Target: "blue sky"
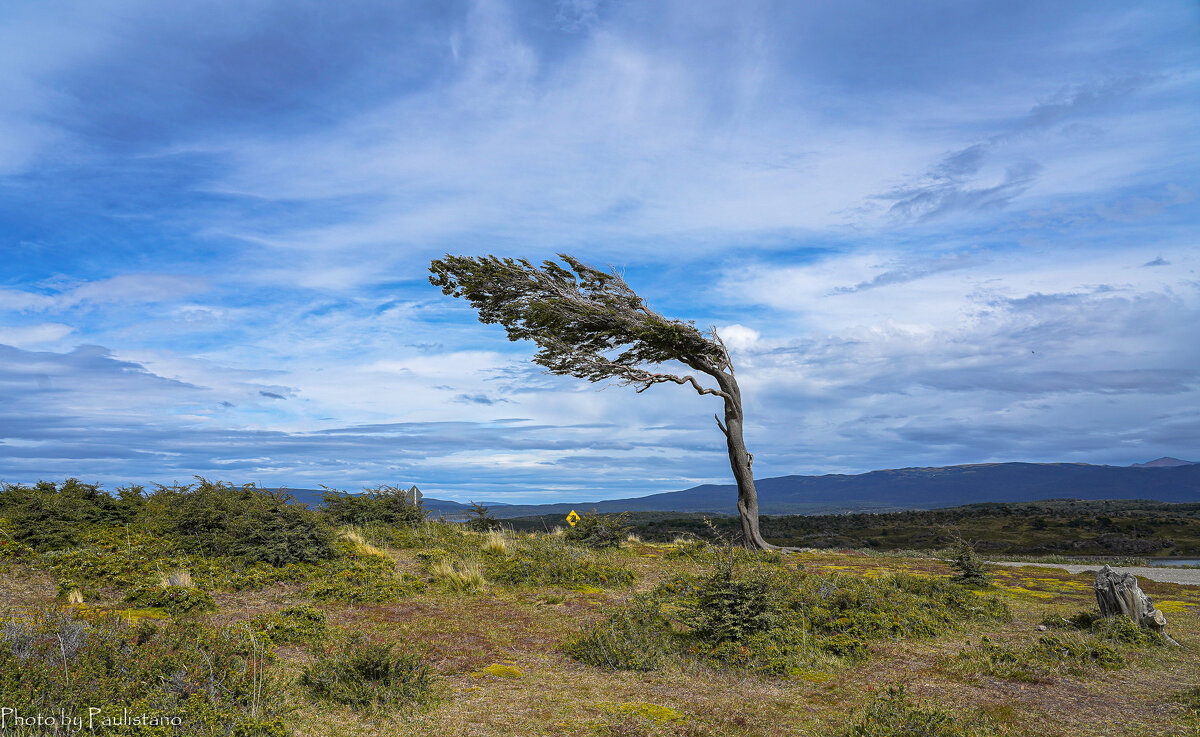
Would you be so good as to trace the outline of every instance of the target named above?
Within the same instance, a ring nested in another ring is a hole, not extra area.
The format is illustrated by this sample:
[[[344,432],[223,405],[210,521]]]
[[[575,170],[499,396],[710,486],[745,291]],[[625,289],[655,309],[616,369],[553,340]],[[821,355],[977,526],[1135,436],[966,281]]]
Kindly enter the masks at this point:
[[[529,345],[515,344],[426,282],[428,261],[447,253],[547,258],[560,251],[615,268],[662,313],[719,328],[735,352],[747,405],[747,438],[759,476],[861,472],[881,468],[1024,460],[1125,464],[1171,455],[1200,461],[1200,7],[1194,2],[602,2],[188,2],[4,2],[0,32],[0,479],[14,483],[73,476],[110,485],[210,478],[300,487],[415,483],[439,498],[542,501],[635,495],[730,479],[713,400],[670,385],[640,394],[539,373]]]

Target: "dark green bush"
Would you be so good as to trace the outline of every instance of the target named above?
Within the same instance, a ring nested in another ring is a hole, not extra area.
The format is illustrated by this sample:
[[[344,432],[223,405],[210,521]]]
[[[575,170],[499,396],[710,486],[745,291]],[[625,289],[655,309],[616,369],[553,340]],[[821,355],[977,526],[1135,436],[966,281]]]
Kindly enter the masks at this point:
[[[591,548],[607,548],[618,547],[628,534],[628,526],[629,513],[613,514],[597,514],[594,510],[581,516],[573,527],[566,529],[564,536],[568,541]]]
[[[144,503],[141,487],[132,486],[119,489],[116,496],[104,492],[95,484],[85,484],[72,477],[61,484],[41,480],[32,487],[6,484],[0,486],[0,516],[9,520],[11,527],[9,534],[14,542],[23,544],[39,552],[66,549],[78,544],[80,537],[92,524],[122,524],[134,519]]]
[[[396,574],[392,561],[372,556],[368,556],[359,559],[342,561],[322,567],[308,580],[305,589],[307,595],[317,600],[350,603],[387,603],[395,601],[420,589],[421,583],[412,576]]]
[[[359,526],[378,524],[389,526],[412,527],[425,523],[427,512],[420,503],[411,503],[406,491],[397,487],[382,486],[364,490],[362,494],[353,494],[329,489],[323,495],[321,509],[336,524]]]
[[[396,652],[393,644],[373,644],[353,643],[337,654],[321,657],[303,671],[300,681],[314,698],[346,705],[356,709],[371,711],[381,708],[400,708],[413,709],[430,704],[433,699],[434,676],[430,668],[416,655]]]
[[[98,717],[121,718],[123,706],[133,715],[181,719],[183,731],[163,727],[132,733],[177,734],[208,736],[284,737],[287,733],[282,720],[288,709],[283,688],[271,669],[271,653],[233,629],[218,629],[193,621],[133,626],[114,616],[82,620],[72,611],[44,610],[25,620],[5,620],[0,630],[0,703],[20,713],[80,717],[87,732],[89,706],[105,710]],[[102,726],[97,719],[95,735],[131,735],[129,726]]]
[[[657,669],[665,663],[675,648],[670,634],[670,625],[654,608],[635,604],[613,610],[603,619],[584,628],[581,633],[563,645],[564,652],[575,660],[589,665],[615,670],[648,671]]]
[[[732,567],[726,567],[700,580],[695,586],[692,598],[685,603],[683,623],[692,628],[694,636],[712,644],[727,642],[740,643],[755,635],[769,631],[780,622],[782,607],[782,593],[775,585],[777,581],[756,571],[735,578]]]
[[[667,649],[721,668],[743,668],[760,672],[780,674],[802,669],[831,656],[857,660],[869,656],[869,642],[904,637],[932,637],[957,628],[967,621],[1011,619],[1011,611],[995,596],[984,596],[945,580],[902,575],[869,578],[814,575],[764,563],[739,571],[723,555],[715,572],[702,577],[682,575],[662,583],[637,603],[652,612],[623,621],[612,614],[604,624],[623,642],[661,640]],[[602,661],[598,656],[587,661],[582,645],[592,643],[576,640],[567,651],[585,662]],[[597,647],[605,644],[603,627],[592,634]]]
[[[314,563],[335,557],[334,536],[327,523],[316,513],[292,503],[289,495],[248,485],[237,487],[227,483],[200,479],[196,486],[159,487],[147,500],[146,522],[149,527],[173,540],[184,550],[209,556],[225,556],[244,562],[281,566],[291,563]]]
[[[484,572],[487,580],[504,584],[570,585],[585,584],[606,587],[618,587],[630,584],[635,579],[632,571],[608,560],[601,554],[582,549],[542,535],[518,537],[506,553],[486,553],[483,557]]]
[[[480,532],[488,532],[494,529],[498,529],[500,525],[499,521],[495,517],[489,513],[488,507],[471,501],[470,516],[466,523],[467,528],[473,531]]]
[[[961,538],[957,538],[951,547],[950,552],[951,556],[949,564],[957,573],[953,581],[966,585],[977,587],[986,587],[991,585],[990,566],[979,556],[971,543]]]
[[[319,643],[329,636],[330,630],[325,612],[310,606],[294,606],[285,608],[275,613],[258,615],[251,620],[250,624],[254,631],[266,636],[273,644],[310,644]]]
[[[197,613],[216,610],[216,604],[211,594],[192,587],[178,586],[147,585],[130,590],[126,595],[125,601],[146,608],[159,608],[174,614]]]
[[[989,720],[972,719],[973,724],[966,724],[953,714],[937,706],[918,700],[914,701],[903,684],[890,686],[861,709],[856,711],[852,722],[846,731],[841,732],[842,737],[985,737],[998,733]]]

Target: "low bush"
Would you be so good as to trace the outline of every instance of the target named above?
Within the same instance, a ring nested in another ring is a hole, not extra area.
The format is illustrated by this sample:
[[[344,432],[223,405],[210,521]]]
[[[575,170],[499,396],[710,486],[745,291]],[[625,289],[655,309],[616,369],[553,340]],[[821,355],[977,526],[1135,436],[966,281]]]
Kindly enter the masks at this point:
[[[313,698],[345,705],[365,711],[388,708],[416,709],[431,704],[434,698],[434,677],[431,668],[415,655],[397,652],[393,644],[374,644],[352,643],[336,654],[320,657],[303,671],[300,681]]]
[[[343,559],[320,568],[306,582],[305,593],[312,598],[323,601],[335,601],[354,604],[361,603],[391,603],[420,589],[421,583],[414,577],[396,573],[394,563],[389,559],[370,556],[354,559]]]
[[[1039,637],[1036,641],[1013,647],[995,643],[985,636],[979,644],[962,650],[949,664],[950,670],[968,674],[985,674],[1016,681],[1031,683],[1049,682],[1060,674],[1083,675],[1095,669],[1118,670],[1125,666],[1125,657],[1111,644],[1088,636],[1068,634],[1049,634]]]
[[[1096,610],[1080,612],[1067,618],[1052,615],[1044,618],[1041,624],[1049,628],[1088,632],[1101,640],[1133,647],[1143,647],[1166,646],[1167,640],[1162,633],[1140,627],[1128,617],[1118,616],[1105,618]]]
[[[658,669],[675,653],[677,647],[670,635],[670,625],[653,606],[633,605],[614,609],[605,618],[586,627],[576,636],[564,644],[563,651],[577,661],[594,666],[614,670],[647,671]]]
[[[601,554],[566,543],[560,539],[542,535],[522,535],[514,540],[505,553],[485,553],[483,560],[484,574],[488,580],[503,584],[568,585],[586,584],[605,587],[629,586],[635,578],[633,572]]]
[[[102,491],[98,484],[86,484],[72,478],[60,483],[41,481],[32,486],[6,484],[0,485],[0,515],[10,521],[11,527],[8,534],[14,542],[20,543],[38,552],[67,549],[79,543],[80,537],[90,526],[98,524],[122,524],[134,519],[144,503],[141,487],[132,486],[120,488],[115,496]]]
[[[813,575],[762,562],[742,570],[735,568],[728,553],[713,571],[703,576],[682,575],[658,585],[650,594],[634,600],[641,613],[621,619],[615,612],[590,635],[596,647],[607,644],[605,637],[610,629],[619,642],[661,642],[661,648],[719,667],[732,667],[777,674],[798,672],[834,658],[859,659],[869,656],[869,642],[904,637],[932,637],[957,628],[966,622],[1008,620],[1012,614],[999,598],[977,593],[946,580],[899,575],[871,578]],[[568,653],[586,663],[603,659],[586,655],[581,638],[569,643]]]
[[[846,730],[840,733],[841,737],[987,737],[1000,733],[992,722],[974,715],[968,722],[940,707],[921,700],[914,700],[902,684],[889,687],[852,715],[852,721]]]
[[[1090,623],[1088,630],[1099,639],[1134,647],[1146,647],[1163,646],[1167,645],[1167,640],[1162,633],[1141,627],[1127,617],[1121,616],[1103,618],[1097,618]]]
[[[130,735],[129,725],[104,725],[101,719],[121,720],[123,706],[131,715],[159,721],[141,725],[139,733],[209,736],[283,737],[287,733],[282,720],[288,710],[285,691],[271,669],[271,652],[233,628],[214,628],[196,621],[134,626],[115,616],[92,616],[86,621],[70,610],[43,610],[24,620],[8,619],[0,629],[0,702],[19,713],[55,715],[81,719],[85,731],[99,735]],[[94,730],[88,730],[89,706],[104,709],[94,720]],[[170,726],[173,719],[179,720],[179,728]]]
[[[581,516],[573,527],[566,529],[564,533],[565,539],[576,544],[592,548],[617,548],[627,535],[630,528],[628,524],[629,513],[615,514],[598,514],[594,510]]]
[[[322,497],[321,510],[334,522],[342,525],[361,526],[375,524],[396,527],[411,527],[423,524],[426,520],[427,512],[419,502],[411,502],[411,491],[389,486],[380,486],[364,490],[361,494],[354,494],[328,489]]]
[[[325,612],[310,606],[291,606],[274,613],[257,615],[250,622],[250,626],[253,631],[267,638],[274,644],[316,644],[325,640],[330,635],[330,630]]]
[[[476,532],[488,532],[499,528],[500,522],[494,516],[489,513],[489,508],[481,504],[474,502],[470,502],[471,508],[468,514],[470,515],[466,523],[467,528]]]
[[[192,587],[167,585],[147,585],[130,590],[125,597],[126,602],[135,604],[142,608],[158,608],[174,614],[189,614],[216,610],[216,603],[211,594]]]
[[[333,531],[321,516],[300,505],[293,504],[289,495],[256,487],[250,484],[238,487],[227,483],[200,479],[197,485],[160,487],[146,499],[145,523],[148,529],[174,541],[184,551],[213,557],[223,556],[247,563],[262,563],[277,567],[293,563],[315,563],[331,559],[337,555]]]

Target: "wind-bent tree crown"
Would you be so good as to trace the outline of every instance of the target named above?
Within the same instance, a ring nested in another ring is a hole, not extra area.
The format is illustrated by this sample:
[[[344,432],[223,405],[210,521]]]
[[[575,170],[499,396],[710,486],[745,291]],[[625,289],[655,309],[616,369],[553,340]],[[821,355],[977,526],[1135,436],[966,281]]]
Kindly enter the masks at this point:
[[[547,259],[540,268],[523,259],[451,256],[432,261],[430,281],[447,295],[467,299],[478,312],[481,323],[504,325],[510,340],[531,339],[540,348],[532,360],[554,373],[595,381],[614,379],[643,391],[657,383],[691,384],[698,392],[730,398],[724,390],[703,387],[694,377],[655,372],[647,368],[674,360],[714,378],[734,370],[727,350],[715,332],[701,332],[690,322],[669,319],[649,308],[616,271],[601,272],[566,254],[558,254],[568,268]]]

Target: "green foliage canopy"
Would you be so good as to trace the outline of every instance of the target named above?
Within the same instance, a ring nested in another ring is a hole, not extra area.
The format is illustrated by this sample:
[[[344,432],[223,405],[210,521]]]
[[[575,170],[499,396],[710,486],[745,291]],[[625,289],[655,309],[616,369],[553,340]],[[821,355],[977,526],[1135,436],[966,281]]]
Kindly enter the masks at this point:
[[[447,295],[468,299],[484,324],[502,324],[510,340],[530,339],[539,346],[533,361],[555,374],[573,376],[595,382],[613,378],[639,387],[639,392],[657,382],[692,383],[700,393],[720,394],[720,390],[704,389],[692,378],[653,372],[643,367],[676,361],[714,377],[729,367],[729,356],[717,338],[698,329],[692,323],[669,319],[650,309],[616,272],[602,272],[566,254],[559,255],[567,267],[548,259],[539,267],[523,259],[451,256],[432,261],[430,281]]]

